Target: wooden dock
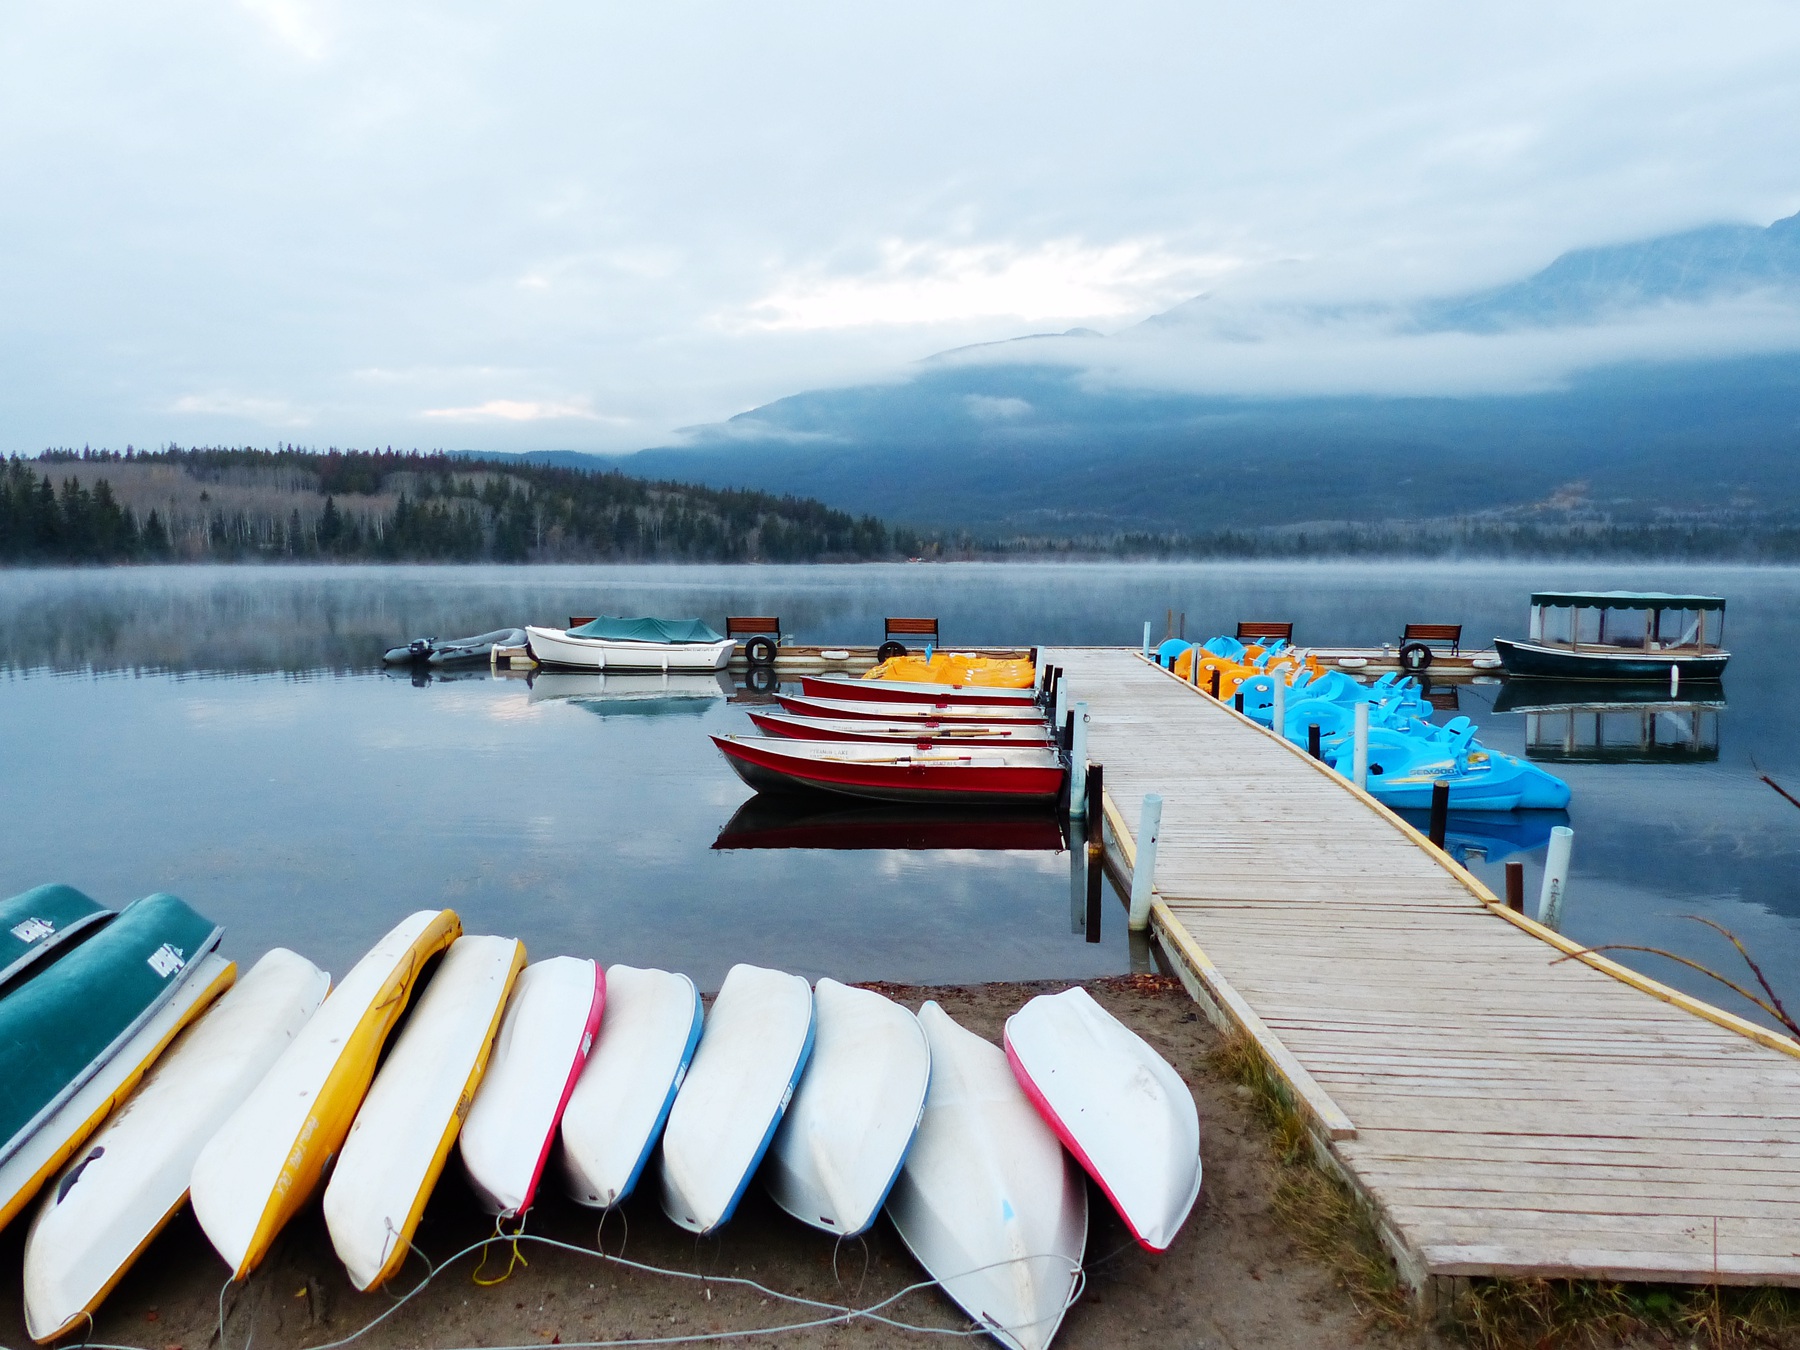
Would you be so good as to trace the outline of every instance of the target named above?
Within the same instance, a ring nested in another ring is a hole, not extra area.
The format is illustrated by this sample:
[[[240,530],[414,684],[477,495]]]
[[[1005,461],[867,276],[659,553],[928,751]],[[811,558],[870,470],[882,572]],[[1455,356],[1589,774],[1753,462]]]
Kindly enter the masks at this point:
[[[1403,1276],[1428,1300],[1454,1293],[1459,1276],[1540,1276],[1707,1283],[1800,1285],[1800,1044],[1637,975],[1509,911],[1479,882],[1378,803],[1297,749],[1126,650],[1052,649],[1041,658],[1064,667],[1072,697],[1089,703],[1089,761],[1104,765],[1109,842],[1131,867],[1142,795],[1163,796],[1152,930],[1165,955],[1215,1021],[1253,1034],[1311,1120],[1316,1146],[1373,1208]]]

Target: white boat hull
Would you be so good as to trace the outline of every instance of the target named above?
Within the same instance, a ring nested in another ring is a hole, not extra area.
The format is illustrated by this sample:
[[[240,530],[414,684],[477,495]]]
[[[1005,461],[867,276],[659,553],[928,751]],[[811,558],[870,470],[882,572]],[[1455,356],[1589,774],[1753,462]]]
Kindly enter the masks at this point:
[[[705,1235],[729,1219],[770,1143],[814,1044],[813,994],[804,978],[740,963],[730,970],[713,1005],[691,1067],[671,1109],[662,1143],[663,1210],[681,1227]]]
[[[919,1131],[886,1208],[907,1247],[947,1294],[1001,1343],[1015,1350],[1043,1350],[1050,1343],[1077,1289],[1087,1230],[1087,1195],[1084,1177],[1017,1084],[1003,1051],[956,1024],[935,1002],[927,1002],[918,1016],[932,1050],[932,1081]]]
[[[1022,1087],[1061,1139],[1106,1194],[1140,1244],[1151,1250],[1166,1250],[1192,1210],[1201,1189],[1200,1128],[1192,1094],[1174,1068],[1079,987],[1032,999],[1005,1024],[1006,1054]]]
[[[357,1113],[324,1194],[323,1209],[332,1244],[357,1289],[367,1291],[390,1280],[403,1265],[428,1198],[452,1148],[484,1070],[509,993],[525,961],[525,946],[512,938],[464,935],[453,943],[417,1003]]]
[[[26,1243],[23,1263],[25,1324],[34,1341],[45,1342],[72,1330],[97,1308],[142,1250],[186,1201],[194,1162],[204,1144],[260,1080],[324,999],[330,978],[299,955],[277,947],[176,1039],[119,1110],[92,1136],[36,1214]]]
[[[342,1143],[372,1081],[381,1049],[406,1005],[423,964],[457,937],[461,925],[452,910],[421,910],[396,925],[352,968],[253,1090],[202,1150],[195,1163],[190,1193],[197,1220],[238,1279],[244,1279],[260,1262],[286,1222],[312,1197]]]
[[[525,629],[533,657],[542,665],[595,671],[644,671],[702,673],[726,669],[736,644],[730,638],[714,643],[658,643],[575,637],[562,630],[530,626]]]
[[[692,980],[681,974],[613,965],[606,972],[607,1005],[597,1038],[561,1120],[563,1168],[569,1195],[581,1205],[609,1209],[631,1194],[656,1144],[701,1037],[704,1010]]]
[[[584,1066],[602,1018],[606,977],[592,960],[559,956],[527,966],[517,979],[503,1017],[489,1063],[461,1132],[460,1150],[468,1177],[479,1199],[491,1213],[516,1217],[529,1209],[564,1110]]]
[[[803,1222],[839,1236],[855,1236],[871,1226],[894,1183],[918,1127],[930,1082],[931,1056],[922,1028],[911,1011],[877,993],[821,978],[814,991],[816,1031],[813,1051],[792,1101],[773,1140],[763,1174],[766,1187],[779,1206]]]

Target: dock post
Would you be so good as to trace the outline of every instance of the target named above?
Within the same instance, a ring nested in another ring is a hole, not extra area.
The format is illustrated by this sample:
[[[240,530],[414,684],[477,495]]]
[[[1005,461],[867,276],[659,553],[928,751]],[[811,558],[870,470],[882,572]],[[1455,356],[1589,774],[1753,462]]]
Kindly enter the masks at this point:
[[[1244,712],[1244,694],[1240,691],[1234,695],[1234,710],[1241,714]]]
[[[1285,725],[1286,721],[1286,695],[1288,686],[1280,670],[1273,673],[1273,691],[1272,728],[1279,737],[1286,739]]]
[[[1160,795],[1151,793],[1144,796],[1136,842],[1136,854],[1133,868],[1129,917],[1129,929],[1142,932],[1149,925],[1162,803]]]
[[[1210,684],[1210,695],[1215,701],[1219,699],[1220,693],[1220,670],[1216,666],[1211,669]]]
[[[1149,657],[1151,646],[1151,639],[1152,621],[1144,621],[1142,653],[1145,657]]]
[[[1059,727],[1063,725],[1067,710],[1066,690],[1061,668],[1057,667],[1058,676],[1054,690],[1053,701],[1053,724]]]
[[[1104,856],[1102,837],[1104,822],[1096,816],[1094,820],[1094,829],[1086,839],[1086,886],[1083,928],[1086,942],[1093,944],[1101,942]],[[1096,764],[1090,767],[1087,787],[1090,805],[1103,800],[1103,765]]]
[[[1547,852],[1543,883],[1538,903],[1537,921],[1554,930],[1559,930],[1565,896],[1572,844],[1573,830],[1565,826],[1557,826],[1552,829]]]
[[[1508,861],[1505,865],[1505,897],[1508,908],[1515,912],[1524,913],[1524,864],[1519,861]]]
[[[1369,769],[1369,704],[1365,701],[1358,701],[1354,708],[1353,749],[1353,782],[1360,789],[1366,789]]]
[[[1449,788],[1446,783],[1438,782],[1432,784],[1428,834],[1431,843],[1442,850],[1444,846],[1447,828],[1447,817],[1449,801]]]
[[[1308,727],[1308,753],[1316,760],[1322,759],[1321,736],[1321,726],[1316,723],[1310,723]]]
[[[1069,811],[1071,817],[1089,818],[1086,790],[1087,767],[1086,762],[1087,740],[1088,705],[1085,701],[1075,702],[1071,713]]]
[[[1679,691],[1680,673],[1678,664],[1670,664],[1669,695],[1671,699],[1677,697]]]

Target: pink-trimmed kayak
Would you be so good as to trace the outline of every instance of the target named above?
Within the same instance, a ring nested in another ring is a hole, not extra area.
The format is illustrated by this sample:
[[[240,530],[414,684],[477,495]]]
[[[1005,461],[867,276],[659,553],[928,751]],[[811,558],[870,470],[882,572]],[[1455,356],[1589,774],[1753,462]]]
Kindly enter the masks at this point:
[[[1020,1085],[1052,1129],[1103,1190],[1141,1246],[1156,1251],[1166,1250],[1197,1201],[1201,1184],[1198,1115],[1189,1089],[1168,1062],[1091,998],[1078,986],[1058,994],[1036,996],[1005,1023],[1006,1056]]]
[[[900,703],[991,704],[1006,706],[1035,706],[1036,688],[1017,689],[988,686],[859,679],[845,676],[802,676],[802,692],[809,697]]]
[[[760,791],[815,790],[878,800],[986,804],[1055,800],[1063,784],[1064,770],[1056,751],[1031,749],[893,746],[864,743],[714,735],[714,742],[746,784]]]
[[[906,719],[889,722],[866,719],[832,719],[783,714],[749,712],[750,719],[760,729],[774,736],[800,740],[949,745],[1047,747],[1053,743],[1048,728],[1040,725]]]
[[[1042,710],[1034,704],[945,704],[899,703],[863,700],[820,698],[777,694],[776,701],[791,714],[828,718],[890,721],[913,720],[1044,726],[1047,720]]]

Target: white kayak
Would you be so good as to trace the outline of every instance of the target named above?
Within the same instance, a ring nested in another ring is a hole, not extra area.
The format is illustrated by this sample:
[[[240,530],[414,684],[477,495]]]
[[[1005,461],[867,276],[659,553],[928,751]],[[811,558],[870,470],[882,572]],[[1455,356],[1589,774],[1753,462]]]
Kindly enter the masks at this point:
[[[839,1236],[859,1235],[873,1223],[901,1168],[920,1121],[931,1076],[931,1053],[919,1021],[908,1009],[875,992],[821,978],[814,991],[816,1032],[813,1051],[791,1104],[775,1136],[764,1171],[764,1184],[778,1205],[803,1222]]]
[[[403,1011],[425,962],[456,939],[461,926],[453,910],[419,910],[388,932],[348,973],[253,1090],[200,1152],[192,1175],[191,1198],[199,1224],[240,1281],[255,1269],[285,1224],[310,1199],[339,1150],[371,1082],[383,1046]]]
[[[454,1144],[487,1064],[508,994],[525,962],[525,946],[513,938],[465,935],[454,942],[425,988],[357,1113],[324,1194],[323,1209],[331,1241],[357,1289],[365,1292],[390,1280],[403,1265],[429,1196]]]
[[[127,1100],[90,1139],[35,1215],[25,1246],[23,1266],[25,1327],[41,1343],[65,1335],[92,1314],[150,1241],[185,1202],[195,1158],[220,1125],[253,1088],[325,998],[330,977],[293,952],[278,947],[265,954],[252,969],[177,1038]]]
[[[465,1168],[479,1199],[491,1213],[517,1217],[529,1209],[565,1107],[585,1063],[601,1021],[606,989],[605,973],[591,960],[560,956],[526,966],[513,987],[487,1069],[462,1129],[460,1149]]]
[[[740,963],[729,970],[710,1011],[699,1047],[670,1113],[662,1142],[663,1209],[678,1225],[703,1235],[730,1219],[789,1102],[813,1046],[813,992],[802,977]]]
[[[1004,1036],[1007,1055],[1018,1081],[1050,1126],[1107,1195],[1138,1242],[1149,1250],[1166,1250],[1196,1203],[1201,1187],[1200,1130],[1191,1090],[1164,1058],[1078,986],[1058,994],[1035,997],[1007,1021]]]
[[[232,986],[236,973],[235,965],[211,951],[191,960],[178,985],[161,1005],[87,1081],[61,1104],[0,1166],[0,1227],[9,1222],[71,1157],[125,1097],[181,1031]]]
[[[563,1165],[568,1192],[580,1205],[613,1208],[631,1194],[655,1146],[702,1035],[703,1007],[693,981],[683,974],[614,965],[606,970],[607,1005],[598,1036],[562,1118]]]
[[[1088,1213],[1085,1179],[1020,1088],[1001,1049],[955,1023],[935,1002],[927,1002],[918,1015],[932,1050],[932,1081],[919,1131],[886,1208],[908,1249],[947,1294],[1001,1343],[1015,1350],[1042,1350],[1050,1343],[1076,1291],[1085,1245]]]

